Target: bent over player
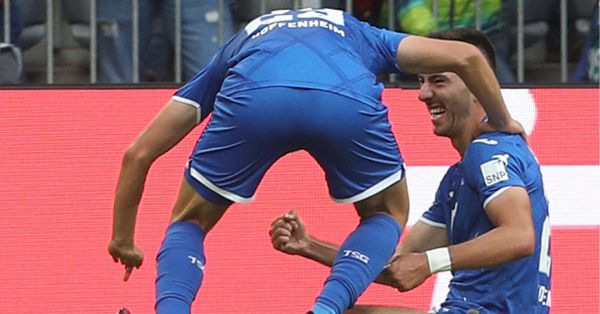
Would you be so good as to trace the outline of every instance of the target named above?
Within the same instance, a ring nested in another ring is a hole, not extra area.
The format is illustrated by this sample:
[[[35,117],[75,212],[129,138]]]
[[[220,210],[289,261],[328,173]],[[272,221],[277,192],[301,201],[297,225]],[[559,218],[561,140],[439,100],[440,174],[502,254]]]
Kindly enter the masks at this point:
[[[491,68],[477,49],[469,44],[406,35],[375,28],[341,11],[326,9],[317,10],[307,9],[298,11],[277,11],[257,18],[234,36],[191,81],[184,85],[127,150],[124,156],[114,203],[113,232],[108,251],[115,260],[125,265],[125,280],[142,261],[142,252],[134,243],[134,226],[145,180],[152,163],[175,145],[211,112],[213,116],[195,147],[185,168],[184,177],[165,237],[157,256],[156,309],[157,313],[188,313],[202,281],[205,261],[203,243],[206,236],[233,202],[250,202],[264,174],[277,159],[293,151],[307,150],[324,170],[330,194],[336,202],[353,202],[361,221],[341,247],[368,258],[368,264],[352,255],[339,255],[312,309],[316,313],[340,313],[353,305],[358,297],[377,276],[394,252],[408,213],[408,198],[402,158],[388,120],[386,107],[381,102],[382,85],[375,80],[378,74],[402,70],[411,73],[450,71],[457,73],[481,101],[490,119],[482,128],[521,132],[522,128],[508,114]]]

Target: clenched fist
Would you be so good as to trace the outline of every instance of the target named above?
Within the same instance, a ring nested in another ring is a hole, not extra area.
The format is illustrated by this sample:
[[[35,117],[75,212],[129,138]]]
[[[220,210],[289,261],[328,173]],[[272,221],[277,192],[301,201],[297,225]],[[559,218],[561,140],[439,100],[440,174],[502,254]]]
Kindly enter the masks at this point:
[[[306,232],[304,226],[304,224],[296,212],[291,211],[274,220],[271,225],[271,229],[269,233],[271,237],[271,241],[274,248],[287,254],[296,255],[303,255],[309,250],[310,238]]]

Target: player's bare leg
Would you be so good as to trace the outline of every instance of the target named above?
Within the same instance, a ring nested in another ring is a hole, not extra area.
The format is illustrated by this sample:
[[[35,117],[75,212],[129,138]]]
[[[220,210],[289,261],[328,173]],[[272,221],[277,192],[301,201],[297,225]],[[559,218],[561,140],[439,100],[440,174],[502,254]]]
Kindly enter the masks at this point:
[[[197,224],[199,226],[207,233],[212,229],[222,216],[230,205],[231,204],[216,204],[206,200],[185,180],[183,180],[180,188],[179,193],[170,218],[171,223],[176,222],[185,221]]]
[[[403,178],[401,181],[374,195],[364,200],[355,203],[355,207],[360,217],[364,219],[374,214],[384,212],[390,214],[403,227],[406,223],[408,218],[409,206],[409,199],[406,178]]]

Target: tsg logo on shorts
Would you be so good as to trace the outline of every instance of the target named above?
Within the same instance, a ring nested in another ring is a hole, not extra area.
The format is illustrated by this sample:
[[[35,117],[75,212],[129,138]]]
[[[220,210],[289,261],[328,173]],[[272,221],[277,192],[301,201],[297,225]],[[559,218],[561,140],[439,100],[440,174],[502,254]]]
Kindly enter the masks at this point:
[[[506,166],[508,163],[509,154],[504,154],[502,155],[496,155],[492,156],[492,160],[486,162],[480,165],[481,172],[483,177],[485,181],[486,186],[492,185],[498,182],[505,181],[509,179],[508,174],[506,170]]]

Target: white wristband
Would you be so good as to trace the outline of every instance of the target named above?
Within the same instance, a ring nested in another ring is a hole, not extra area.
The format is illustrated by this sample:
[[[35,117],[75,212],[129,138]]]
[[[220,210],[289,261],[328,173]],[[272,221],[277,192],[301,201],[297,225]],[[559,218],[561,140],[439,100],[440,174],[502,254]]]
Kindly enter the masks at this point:
[[[451,263],[449,250],[446,246],[442,248],[439,248],[427,251],[425,253],[428,259],[429,267],[431,274],[432,274],[444,271],[451,271]]]

